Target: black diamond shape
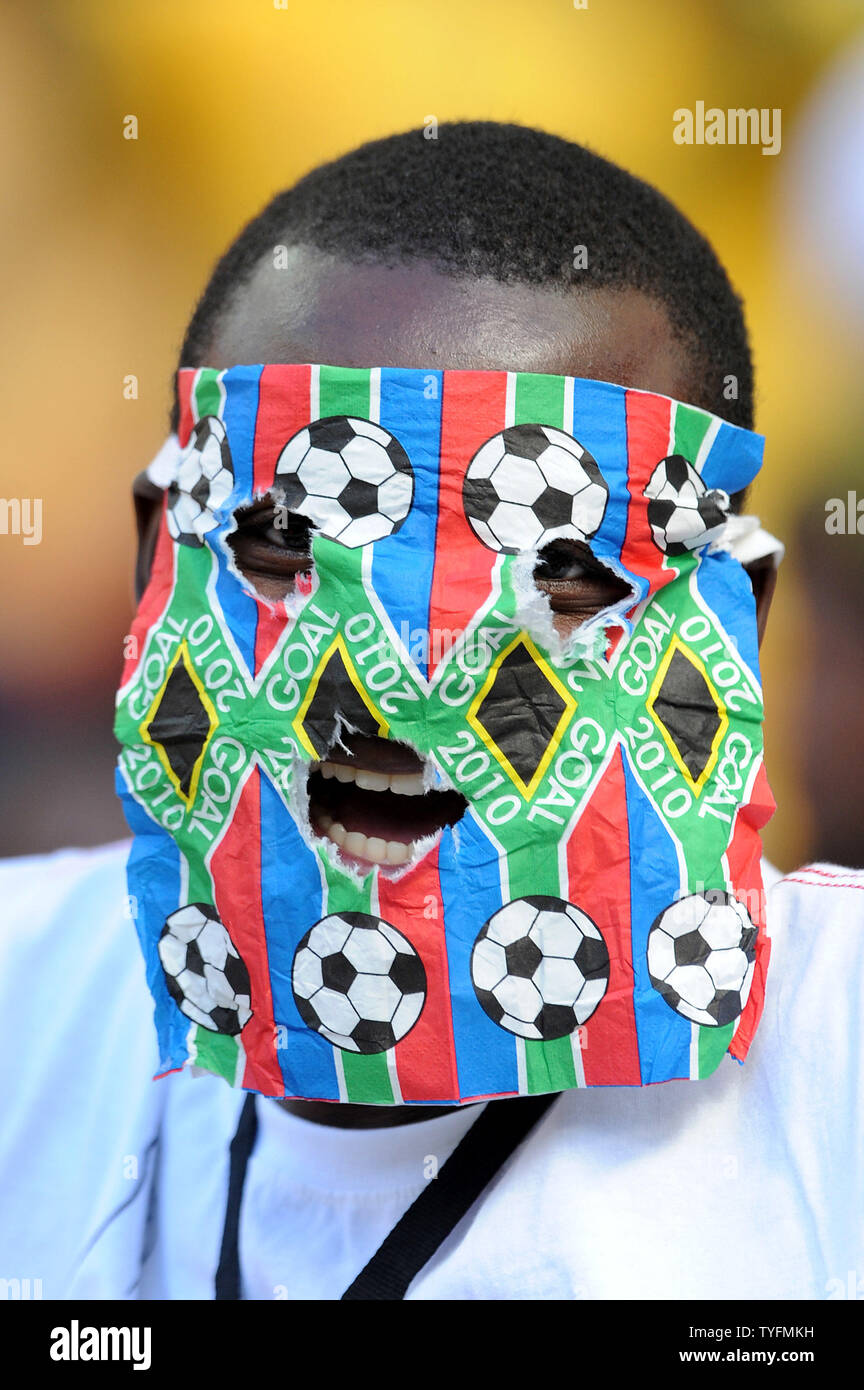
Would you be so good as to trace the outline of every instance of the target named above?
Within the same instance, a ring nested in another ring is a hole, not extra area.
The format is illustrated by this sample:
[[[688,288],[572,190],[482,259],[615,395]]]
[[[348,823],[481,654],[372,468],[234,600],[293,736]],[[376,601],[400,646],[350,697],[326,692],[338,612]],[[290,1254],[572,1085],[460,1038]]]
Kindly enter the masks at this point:
[[[188,796],[193,770],[206,742],[211,726],[210,717],[201,700],[197,689],[182,659],[174,665],[163,692],[159,705],[148,726],[147,733],[152,743],[160,745],[184,796]]]
[[[369,737],[380,736],[381,728],[352,682],[340,650],[335,648],[319,678],[303,722],[304,729],[318,756],[322,758],[337,736],[341,725],[345,724],[358,734]]]
[[[654,713],[668,732],[692,778],[696,781],[702,775],[710,758],[714,739],[721,725],[721,718],[716,702],[702,673],[680,648],[676,648],[668,665],[660,688],[653,704]]]
[[[524,643],[519,641],[498,665],[494,681],[483,699],[474,716],[510,764],[523,783],[527,786],[536,774],[567,706],[565,700],[538,665]]]

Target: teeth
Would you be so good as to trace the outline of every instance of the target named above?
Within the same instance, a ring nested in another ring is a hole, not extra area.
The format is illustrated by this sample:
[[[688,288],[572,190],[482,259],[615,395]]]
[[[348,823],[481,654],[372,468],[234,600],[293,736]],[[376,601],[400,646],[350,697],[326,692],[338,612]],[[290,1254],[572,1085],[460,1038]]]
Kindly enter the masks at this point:
[[[367,837],[362,832],[354,831],[348,832],[342,823],[336,821],[328,814],[322,810],[315,808],[313,812],[313,819],[318,831],[350,855],[374,864],[384,864],[395,867],[407,863],[411,857],[412,846],[403,842],[391,841],[378,837]]]
[[[365,853],[367,846],[371,846],[373,841],[360,832],[353,831],[346,834],[342,846],[345,852],[356,857],[365,857]]]
[[[326,832],[328,838],[341,847],[346,843],[347,832],[344,826],[339,822],[333,821]]]
[[[426,791],[422,772],[407,774],[389,774],[331,762],[323,762],[315,769],[326,779],[334,778],[343,783],[353,782],[362,789],[379,792],[388,790],[398,795],[415,796],[423,796]]]
[[[411,855],[411,847],[406,843],[390,841],[386,843],[387,863],[391,865],[396,866],[407,863]]]
[[[390,776],[383,773],[357,769],[354,778],[357,785],[364,789],[378,792],[388,790],[390,783]]]
[[[423,796],[426,790],[422,773],[402,775],[391,775],[390,780],[390,790],[397,794],[412,796]]]

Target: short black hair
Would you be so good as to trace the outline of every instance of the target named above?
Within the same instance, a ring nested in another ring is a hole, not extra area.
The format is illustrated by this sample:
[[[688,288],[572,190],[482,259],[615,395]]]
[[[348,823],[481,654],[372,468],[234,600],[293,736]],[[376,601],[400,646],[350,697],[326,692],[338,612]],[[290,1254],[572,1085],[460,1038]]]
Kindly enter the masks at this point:
[[[486,122],[441,123],[433,139],[422,128],[371,142],[311,171],[293,187],[277,195],[243,230],[217,264],[189,324],[181,352],[179,366],[204,365],[220,316],[261,262],[279,244],[307,245],[356,261],[427,260],[449,273],[543,286],[631,287],[663,303],[673,329],[693,356],[692,403],[751,429],[754,403],[752,363],[742,305],[712,247],[674,205],[651,186],[577,143],[521,125]],[[574,268],[574,247],[586,246],[587,266]],[[730,376],[737,379],[737,397],[727,400],[723,390]],[[177,428],[176,399],[171,426]]]

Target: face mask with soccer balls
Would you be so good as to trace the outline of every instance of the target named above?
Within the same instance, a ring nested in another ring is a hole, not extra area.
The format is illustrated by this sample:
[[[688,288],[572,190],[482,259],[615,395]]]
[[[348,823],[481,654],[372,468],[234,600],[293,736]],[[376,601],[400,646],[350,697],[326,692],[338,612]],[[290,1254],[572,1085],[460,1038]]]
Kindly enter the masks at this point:
[[[731,496],[750,484],[761,463],[762,438],[667,397],[589,380],[521,373],[280,365],[180,372],[181,427],[169,471],[161,454],[164,510],[149,584],[140,602],[117,706],[118,786],[133,835],[128,888],[156,1008],[161,1074],[191,1065],[263,1095],[372,1104],[435,1103],[709,1076],[726,1052],[743,1062],[761,1014],[769,946],[764,919],[759,832],[774,808],[763,770],[756,617],[750,579],[723,544]],[[612,601],[580,623],[566,620],[567,594],[598,575],[610,582]],[[255,570],[283,565],[282,597],[255,591]]]

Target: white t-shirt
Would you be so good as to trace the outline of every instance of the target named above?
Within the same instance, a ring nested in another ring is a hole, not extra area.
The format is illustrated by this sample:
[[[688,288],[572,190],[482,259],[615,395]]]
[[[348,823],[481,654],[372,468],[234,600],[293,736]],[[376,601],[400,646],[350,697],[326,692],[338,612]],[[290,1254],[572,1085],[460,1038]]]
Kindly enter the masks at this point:
[[[272,1101],[256,1101],[260,1126],[243,1194],[239,1250],[245,1298],[256,1299],[338,1299],[428,1183],[476,1119],[483,1106],[457,1107],[452,1114],[424,1121],[361,1131],[319,1125],[290,1114]],[[297,1250],[307,1253],[298,1260]]]
[[[727,1058],[706,1081],[572,1091],[561,1096],[408,1290],[412,1299],[840,1298],[864,1294],[864,874],[821,864],[789,876],[771,888],[768,915],[773,944],[764,1017],[744,1067]],[[227,1195],[228,1151],[245,1097],[217,1078],[180,1073],[151,1084],[156,1061],[151,1002],[132,922],[124,914],[126,844],[12,861],[0,865],[0,1005],[5,1045],[0,1051],[0,1271],[6,1279],[39,1280],[41,1297],[212,1299]],[[259,1097],[259,1136],[249,1166],[240,1217],[240,1257],[246,1298],[337,1299],[479,1114],[479,1107],[411,1125],[359,1132],[316,1126]]]

